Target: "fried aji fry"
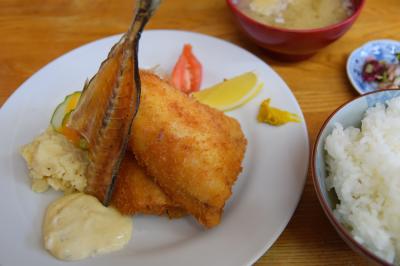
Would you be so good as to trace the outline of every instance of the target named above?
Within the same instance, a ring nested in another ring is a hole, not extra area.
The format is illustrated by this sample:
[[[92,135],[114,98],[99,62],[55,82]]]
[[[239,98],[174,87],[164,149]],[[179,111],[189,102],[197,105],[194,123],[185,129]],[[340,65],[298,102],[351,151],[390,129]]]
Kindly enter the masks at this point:
[[[143,169],[138,165],[133,155],[128,151],[123,159],[112,197],[111,204],[123,214],[130,215],[138,213],[146,214],[161,215],[166,214],[171,218],[176,218],[186,214],[183,210],[167,196],[164,193],[154,182],[151,177],[147,176]]]
[[[141,71],[142,90],[141,103],[131,129],[130,146],[138,161],[154,179],[164,192],[173,200],[194,216],[200,223],[209,228],[219,224],[224,206],[231,194],[232,186],[241,171],[241,164],[244,156],[246,145],[246,140],[238,122],[219,111],[204,105],[185,95],[152,73]]]

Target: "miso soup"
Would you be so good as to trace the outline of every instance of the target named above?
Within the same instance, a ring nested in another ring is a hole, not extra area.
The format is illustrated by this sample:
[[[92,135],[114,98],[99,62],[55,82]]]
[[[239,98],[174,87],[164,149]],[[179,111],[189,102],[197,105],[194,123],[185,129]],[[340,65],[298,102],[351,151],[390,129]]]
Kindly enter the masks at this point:
[[[325,27],[342,21],[352,15],[353,11],[353,6],[351,0],[241,0],[238,2],[238,6],[246,14],[261,23],[284,28],[293,29],[309,29]]]

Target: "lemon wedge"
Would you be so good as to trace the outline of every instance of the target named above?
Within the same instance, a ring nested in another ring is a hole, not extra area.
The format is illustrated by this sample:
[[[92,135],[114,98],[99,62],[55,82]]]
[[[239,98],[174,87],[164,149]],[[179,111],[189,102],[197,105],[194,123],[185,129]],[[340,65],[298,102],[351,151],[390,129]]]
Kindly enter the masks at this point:
[[[263,83],[259,83],[257,75],[253,72],[247,72],[245,73],[230,79],[224,81],[213,86],[194,93],[191,95],[200,102],[222,111],[227,111],[232,110],[239,107],[243,105],[255,97],[263,87]]]

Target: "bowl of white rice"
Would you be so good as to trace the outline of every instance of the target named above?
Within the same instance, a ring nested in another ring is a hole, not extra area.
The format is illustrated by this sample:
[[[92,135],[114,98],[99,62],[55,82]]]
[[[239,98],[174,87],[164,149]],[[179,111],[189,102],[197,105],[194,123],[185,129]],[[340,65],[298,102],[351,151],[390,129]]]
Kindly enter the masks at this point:
[[[400,265],[400,90],[382,90],[363,95],[345,104],[336,110],[327,120],[322,127],[316,140],[312,154],[311,163],[312,175],[316,192],[324,211],[336,230],[346,243],[356,251],[377,263],[385,265]]]

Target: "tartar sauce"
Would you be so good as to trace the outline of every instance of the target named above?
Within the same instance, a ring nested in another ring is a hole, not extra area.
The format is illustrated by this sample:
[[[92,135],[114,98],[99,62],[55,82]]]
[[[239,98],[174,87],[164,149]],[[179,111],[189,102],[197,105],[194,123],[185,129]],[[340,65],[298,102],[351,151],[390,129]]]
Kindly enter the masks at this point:
[[[132,229],[132,224],[131,217],[123,216],[116,210],[112,208],[103,206],[95,197],[81,193],[75,193],[61,197],[49,205],[46,211],[43,226],[43,235],[45,248],[53,255],[57,258],[63,260],[77,260],[92,256],[117,250],[122,248],[130,240]]]

